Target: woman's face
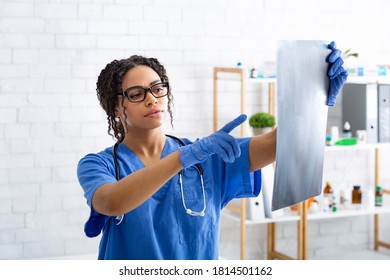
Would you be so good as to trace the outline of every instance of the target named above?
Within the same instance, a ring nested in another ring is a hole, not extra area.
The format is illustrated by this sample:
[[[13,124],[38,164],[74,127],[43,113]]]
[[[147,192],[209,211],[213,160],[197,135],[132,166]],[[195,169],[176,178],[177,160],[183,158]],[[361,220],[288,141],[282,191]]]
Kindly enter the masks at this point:
[[[157,98],[152,95],[150,91],[147,91],[145,99],[138,103],[130,102],[127,97],[119,97],[116,113],[126,127],[125,131],[138,130],[148,130],[161,127],[165,120],[167,111],[168,96]],[[129,70],[125,75],[122,82],[122,90],[124,91],[132,87],[139,86],[145,88],[149,88],[154,85],[161,82],[159,75],[151,68],[143,65],[139,65]],[[124,113],[125,110],[126,116]]]

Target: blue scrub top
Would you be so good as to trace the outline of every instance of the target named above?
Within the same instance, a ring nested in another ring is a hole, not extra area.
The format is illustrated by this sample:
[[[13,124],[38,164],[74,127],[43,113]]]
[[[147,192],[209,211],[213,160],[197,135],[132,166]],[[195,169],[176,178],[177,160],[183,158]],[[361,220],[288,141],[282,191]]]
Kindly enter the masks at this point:
[[[201,163],[203,174],[207,208],[204,217],[187,215],[183,206],[178,174],[165,184],[149,199],[135,209],[125,214],[122,223],[116,225],[115,217],[106,217],[99,249],[98,259],[143,259],[147,260],[156,259],[218,259],[220,227],[220,212],[232,199],[258,196],[261,186],[261,174],[260,170],[253,173],[249,172],[249,144],[250,138],[237,138],[241,149],[241,156],[232,163],[225,163],[218,155],[214,155]],[[90,207],[93,195],[101,185],[116,182],[114,161],[112,155],[112,146],[96,154],[89,154],[80,160],[77,171],[79,181],[83,189],[87,203]],[[203,199],[200,178],[195,167],[184,169],[183,178],[183,187],[186,206],[194,211],[201,211],[203,207]],[[141,161],[125,144],[120,144],[117,149],[120,179],[146,166]],[[164,157],[177,150],[181,145],[168,136],[161,156]],[[188,139],[183,139],[187,145],[191,143]]]

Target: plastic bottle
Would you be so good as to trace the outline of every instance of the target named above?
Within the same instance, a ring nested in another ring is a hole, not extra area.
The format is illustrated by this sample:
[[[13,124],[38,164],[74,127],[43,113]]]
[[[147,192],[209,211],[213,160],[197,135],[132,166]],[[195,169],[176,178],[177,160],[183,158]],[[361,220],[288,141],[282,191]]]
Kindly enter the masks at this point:
[[[369,210],[373,210],[375,206],[375,204],[374,191],[370,189],[364,191],[362,197],[362,203],[364,208]]]
[[[382,206],[383,202],[383,198],[382,194],[383,195],[381,186],[376,186],[375,199],[375,206]]]
[[[346,191],[343,188],[340,192],[340,207],[341,209],[345,209],[349,206],[347,205],[349,201],[349,199],[347,197]]]
[[[362,202],[362,193],[360,187],[361,186],[356,185],[353,187],[352,196],[352,204],[361,204]]]
[[[346,121],[343,128],[343,132],[342,134],[343,138],[351,138],[352,136],[350,123],[347,121]]]
[[[258,77],[258,73],[256,68],[254,67],[252,67],[250,71],[250,77],[253,78],[257,78]]]
[[[330,204],[328,198],[324,197],[323,197],[321,201],[321,211],[324,212],[329,212],[330,210],[329,206]]]
[[[327,137],[326,135],[326,144],[325,142],[326,146],[332,146],[333,145],[332,136],[328,135]]]

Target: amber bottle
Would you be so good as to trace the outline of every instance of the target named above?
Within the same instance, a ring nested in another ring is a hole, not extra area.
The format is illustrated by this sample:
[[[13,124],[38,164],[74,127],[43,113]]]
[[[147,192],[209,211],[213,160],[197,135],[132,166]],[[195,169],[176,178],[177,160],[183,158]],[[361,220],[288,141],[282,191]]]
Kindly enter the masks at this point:
[[[362,202],[362,193],[360,188],[361,187],[357,185],[353,187],[352,196],[352,204],[361,204]]]
[[[327,180],[326,185],[323,192],[324,197],[328,198],[329,199],[333,199],[333,190],[331,186],[329,180],[328,182]]]

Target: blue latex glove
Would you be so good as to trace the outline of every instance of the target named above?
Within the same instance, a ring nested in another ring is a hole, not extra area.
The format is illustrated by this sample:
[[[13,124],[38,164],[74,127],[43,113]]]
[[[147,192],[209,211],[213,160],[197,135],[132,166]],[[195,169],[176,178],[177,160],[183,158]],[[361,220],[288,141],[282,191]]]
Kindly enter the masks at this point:
[[[102,228],[104,227],[105,221],[106,216],[99,213],[91,209],[90,216],[88,220],[85,224],[84,227],[84,231],[87,237],[91,237],[90,238],[98,236],[101,232]]]
[[[330,80],[328,94],[327,106],[333,106],[336,104],[336,100],[337,96],[341,90],[347,79],[348,75],[348,71],[344,69],[342,65],[344,62],[341,56],[342,52],[336,48],[336,44],[333,40],[327,47],[332,50],[326,61],[330,64],[328,72],[328,76]]]
[[[232,130],[243,123],[247,118],[246,114],[242,114],[232,121],[228,123],[222,128],[216,132],[206,137],[196,141],[193,143],[179,148],[180,152],[180,161],[185,169],[203,161],[208,157],[214,154],[218,155],[226,162],[232,163],[235,159],[241,155],[241,151],[239,146],[235,138],[229,134]]]

